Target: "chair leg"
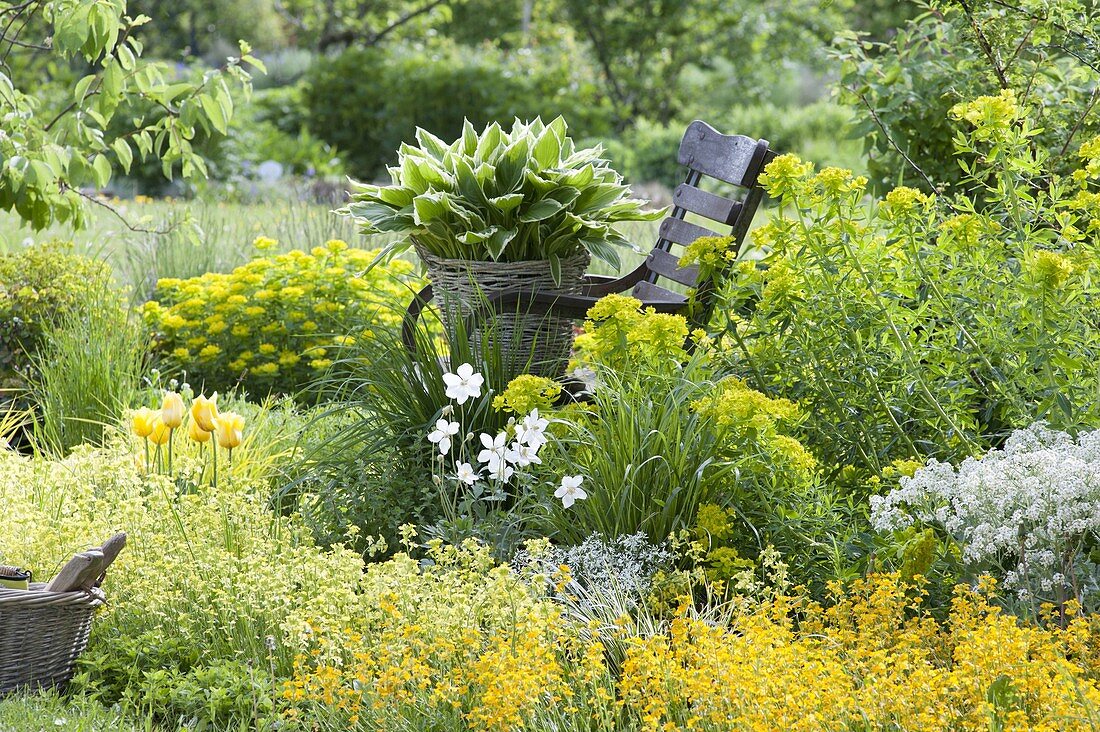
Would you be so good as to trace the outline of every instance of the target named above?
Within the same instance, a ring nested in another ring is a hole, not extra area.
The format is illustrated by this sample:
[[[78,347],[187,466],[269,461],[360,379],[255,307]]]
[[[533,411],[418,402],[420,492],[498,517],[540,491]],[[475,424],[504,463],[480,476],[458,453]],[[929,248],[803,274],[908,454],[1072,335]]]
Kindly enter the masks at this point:
[[[415,356],[417,348],[416,343],[416,324],[424,310],[430,302],[433,296],[433,288],[430,284],[414,295],[413,299],[405,313],[402,324],[402,340],[407,350],[411,355]]]

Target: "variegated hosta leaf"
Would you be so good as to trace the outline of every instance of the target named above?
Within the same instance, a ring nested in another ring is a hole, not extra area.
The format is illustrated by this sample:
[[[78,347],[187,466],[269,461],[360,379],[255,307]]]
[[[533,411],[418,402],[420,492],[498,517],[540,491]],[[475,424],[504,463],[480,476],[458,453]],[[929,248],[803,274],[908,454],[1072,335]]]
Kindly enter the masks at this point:
[[[559,117],[545,125],[540,118],[529,122],[515,120],[509,130],[494,122],[480,133],[467,121],[459,138],[449,144],[423,129],[416,132],[416,145],[402,144],[397,165],[389,168],[390,185],[355,185],[351,203],[340,212],[356,219],[365,233],[398,232],[408,235],[389,245],[386,256],[409,245],[411,237],[441,258],[502,261],[551,260],[553,270],[560,273],[560,260],[583,250],[617,267],[617,248],[630,245],[611,227],[614,222],[660,218],[662,211],[645,211],[643,202],[632,198],[620,175],[610,167],[601,147],[578,150],[569,136],[565,120]]]

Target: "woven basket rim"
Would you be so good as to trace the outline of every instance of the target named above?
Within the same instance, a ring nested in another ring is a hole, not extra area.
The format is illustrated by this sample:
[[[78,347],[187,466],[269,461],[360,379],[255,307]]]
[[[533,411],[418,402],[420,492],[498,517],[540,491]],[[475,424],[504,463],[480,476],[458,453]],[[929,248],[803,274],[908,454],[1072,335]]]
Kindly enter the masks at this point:
[[[442,263],[452,264],[456,267],[462,267],[472,265],[494,265],[503,267],[510,266],[520,267],[524,266],[529,267],[550,263],[550,258],[504,261],[480,259],[466,259],[441,257],[429,251],[413,238],[413,245],[419,258],[425,261],[429,259]],[[590,253],[582,247],[577,253],[560,259],[564,263],[591,259]]]
[[[6,608],[32,605],[47,604],[51,606],[78,606],[97,607],[106,603],[106,598],[101,589],[81,590],[70,592],[52,592],[44,590],[44,585],[38,585],[26,590],[0,588],[0,612]]]

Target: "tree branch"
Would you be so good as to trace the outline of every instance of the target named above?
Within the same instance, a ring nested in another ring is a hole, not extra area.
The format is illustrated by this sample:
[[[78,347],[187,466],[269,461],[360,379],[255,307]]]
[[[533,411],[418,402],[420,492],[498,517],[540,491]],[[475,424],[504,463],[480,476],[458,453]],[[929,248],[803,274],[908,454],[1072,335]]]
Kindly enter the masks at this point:
[[[931,191],[938,195],[942,194],[940,190],[931,180],[927,175],[909,156],[895,141],[877,113],[864,94],[857,93],[858,97],[870,114],[873,120],[879,128],[890,145],[905,161],[911,168],[919,174]]]
[[[136,226],[129,221],[120,211],[105,201],[98,197],[87,193],[75,187],[70,186],[63,183],[60,187],[62,191],[67,190],[71,190],[81,197],[94,204],[109,211],[114,216],[131,232],[138,233],[156,235],[164,235],[172,232],[179,226],[178,222],[174,223],[167,227],[162,229],[152,229]]]
[[[429,12],[450,0],[430,0],[430,2],[406,13],[381,30],[370,33],[364,37],[361,32],[346,28],[342,30],[324,33],[318,43],[318,47],[322,52],[338,45],[349,45],[358,40],[362,40],[364,45],[369,47],[376,45],[387,36],[416,18]]]

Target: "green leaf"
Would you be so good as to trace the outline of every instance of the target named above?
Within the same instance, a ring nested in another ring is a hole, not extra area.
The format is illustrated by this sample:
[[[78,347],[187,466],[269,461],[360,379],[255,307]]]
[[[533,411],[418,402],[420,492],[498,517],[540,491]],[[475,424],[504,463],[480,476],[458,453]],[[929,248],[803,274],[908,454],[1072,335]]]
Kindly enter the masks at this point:
[[[508,245],[515,237],[518,232],[514,229],[499,230],[494,233],[490,239],[486,242],[490,259],[495,261],[499,259]]]
[[[561,262],[559,257],[556,253],[551,253],[548,258],[552,278],[556,286],[561,286]]]
[[[525,210],[519,217],[520,221],[530,223],[544,220],[556,214],[562,209],[562,205],[558,201],[551,199],[545,199],[534,203]]]
[[[129,173],[133,159],[133,155],[129,145],[125,139],[118,139],[111,145],[125,173]]]
[[[442,193],[427,193],[416,197],[413,201],[414,216],[413,219],[415,223],[420,226],[424,226],[441,217],[444,213],[446,209]]]
[[[102,188],[106,186],[110,180],[111,176],[111,166],[109,161],[105,155],[101,154],[97,154],[94,159],[92,167],[94,172],[95,180],[97,187]]]

